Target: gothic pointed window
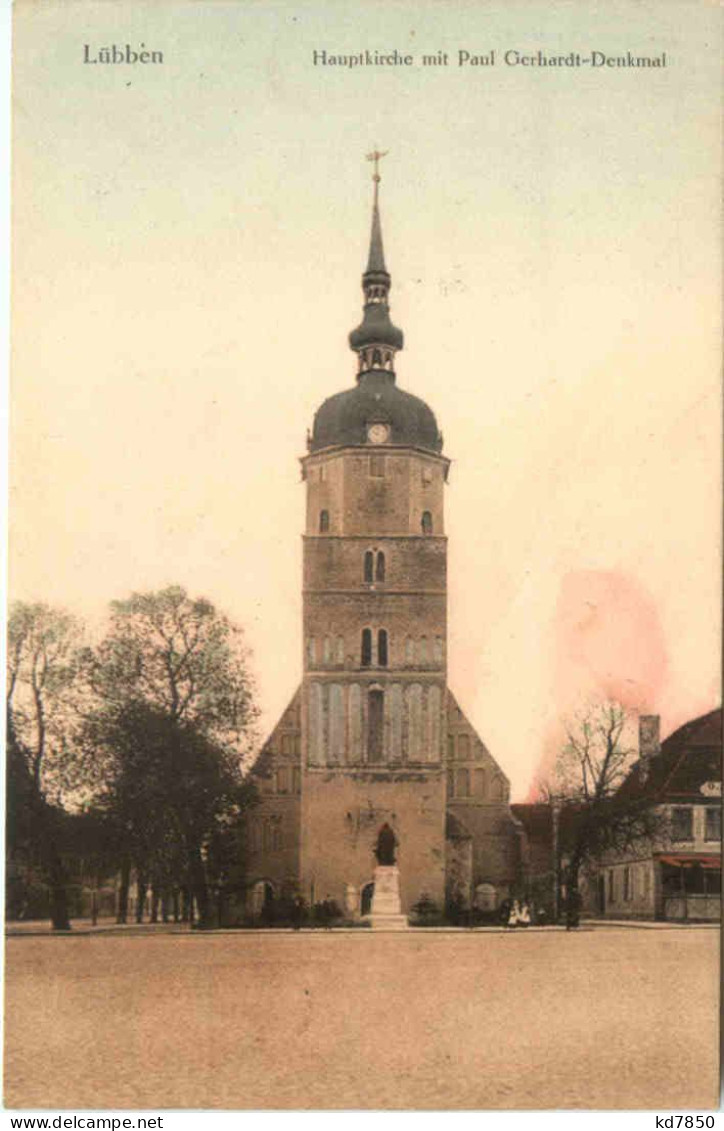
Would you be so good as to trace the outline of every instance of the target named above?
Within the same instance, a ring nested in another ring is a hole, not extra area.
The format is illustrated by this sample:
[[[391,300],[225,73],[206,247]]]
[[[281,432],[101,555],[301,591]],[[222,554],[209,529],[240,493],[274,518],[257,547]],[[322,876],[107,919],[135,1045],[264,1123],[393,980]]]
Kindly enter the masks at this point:
[[[319,521],[319,533],[327,533],[329,530],[329,513],[326,509],[320,510]]]
[[[423,534],[432,534],[433,530],[433,523],[432,516],[430,511],[424,511],[421,520],[421,528]]]
[[[383,761],[384,712],[384,693],[380,690],[374,689],[368,692],[368,718],[367,755],[368,761]]]
[[[378,661],[378,666],[385,667],[388,665],[388,632],[384,629],[380,629],[378,632],[378,653],[377,657]]]
[[[373,582],[374,564],[374,556],[372,551],[366,551],[364,557],[364,582],[369,583]]]
[[[378,552],[376,557],[375,580],[378,582],[385,582],[385,555],[383,551]]]
[[[368,668],[372,662],[372,632],[370,628],[365,628],[362,630],[361,645],[361,665]]]

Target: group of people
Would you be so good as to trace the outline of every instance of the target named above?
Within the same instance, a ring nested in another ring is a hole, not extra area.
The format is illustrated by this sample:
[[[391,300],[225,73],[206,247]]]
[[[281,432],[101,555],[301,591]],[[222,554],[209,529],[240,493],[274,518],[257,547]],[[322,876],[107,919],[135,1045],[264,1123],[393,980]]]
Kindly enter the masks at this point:
[[[509,928],[526,927],[530,926],[532,919],[532,912],[531,907],[526,900],[521,900],[515,899],[511,901],[507,899],[501,906],[501,920],[504,925]]]

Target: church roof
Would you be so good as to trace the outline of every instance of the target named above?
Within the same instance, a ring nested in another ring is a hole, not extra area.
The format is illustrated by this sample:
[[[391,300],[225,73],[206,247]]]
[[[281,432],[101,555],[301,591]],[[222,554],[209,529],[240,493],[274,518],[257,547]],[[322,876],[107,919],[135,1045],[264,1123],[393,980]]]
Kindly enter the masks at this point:
[[[438,454],[442,448],[442,438],[433,412],[421,399],[396,387],[394,368],[394,354],[403,347],[403,333],[390,321],[388,297],[391,281],[385,264],[378,196],[379,176],[376,172],[368,261],[361,281],[365,298],[362,323],[349,334],[350,347],[359,355],[358,385],[326,399],[316,413],[308,449],[314,452],[330,447],[366,444],[367,428],[370,423],[385,423],[390,426],[390,444],[422,448]]]
[[[309,450],[316,451],[333,446],[366,444],[366,428],[370,422],[383,422],[390,426],[390,444],[416,447],[439,453],[442,448],[442,438],[433,412],[421,399],[397,387],[391,374],[373,370],[363,376],[356,387],[334,395],[325,400],[315,415]]]

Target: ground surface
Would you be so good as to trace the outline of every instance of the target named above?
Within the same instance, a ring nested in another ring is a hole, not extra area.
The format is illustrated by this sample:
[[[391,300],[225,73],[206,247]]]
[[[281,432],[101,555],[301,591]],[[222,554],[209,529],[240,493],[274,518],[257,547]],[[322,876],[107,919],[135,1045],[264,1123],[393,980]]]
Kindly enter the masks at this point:
[[[5,1103],[8,1107],[95,1108],[618,1108],[683,1109],[715,1107],[718,1087],[718,932],[709,928],[661,931],[611,927],[570,933],[378,933],[239,934],[157,933],[143,936],[118,934],[9,938],[6,953]]]

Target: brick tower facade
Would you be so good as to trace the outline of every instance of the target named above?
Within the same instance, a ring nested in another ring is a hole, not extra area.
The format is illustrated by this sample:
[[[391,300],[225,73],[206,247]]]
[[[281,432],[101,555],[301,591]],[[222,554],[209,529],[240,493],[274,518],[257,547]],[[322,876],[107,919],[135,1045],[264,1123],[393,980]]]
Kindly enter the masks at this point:
[[[361,325],[349,335],[357,360],[357,386],[327,399],[317,412],[302,466],[306,492],[306,522],[303,540],[303,678],[301,687],[262,752],[254,770],[263,795],[248,844],[255,902],[293,887],[310,903],[332,897],[351,917],[369,912],[375,865],[384,851],[398,866],[402,910],[407,914],[423,894],[440,906],[460,889],[464,903],[473,900],[476,881],[507,892],[515,881],[518,835],[508,807],[508,783],[447,691],[447,542],[444,530],[444,492],[449,468],[435,416],[425,403],[396,385],[395,360],[404,336],[390,321],[389,296],[391,280],[384,263],[376,173],[370,251],[362,282],[364,309]]]

